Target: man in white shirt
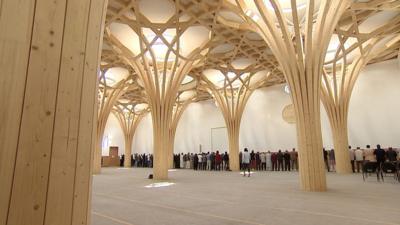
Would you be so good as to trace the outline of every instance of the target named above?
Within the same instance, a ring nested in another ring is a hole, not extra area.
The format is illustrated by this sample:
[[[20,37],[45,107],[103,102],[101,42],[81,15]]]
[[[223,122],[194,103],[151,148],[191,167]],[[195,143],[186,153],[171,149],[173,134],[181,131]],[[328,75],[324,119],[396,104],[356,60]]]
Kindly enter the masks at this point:
[[[266,170],[272,170],[272,164],[271,157],[271,153],[269,150],[266,154]]]
[[[184,157],[182,156],[184,156],[182,152],[180,155],[180,168],[183,169],[184,167]]]
[[[244,171],[243,173],[245,177],[246,173],[246,168],[248,171],[248,177],[250,177],[250,165],[249,167],[250,161],[250,152],[249,154],[247,147],[246,149],[245,147],[244,152],[242,155],[242,156],[243,171]]]
[[[360,171],[360,166],[362,169],[362,165],[364,160],[364,155],[363,150],[360,149],[360,147],[357,147],[357,148],[354,152],[357,169],[358,174]]]
[[[202,168],[202,157],[203,157],[201,153],[199,153],[198,156],[198,170],[201,170]]]
[[[260,152],[261,164],[261,170],[266,170],[266,154],[267,153],[263,152],[261,154]]]

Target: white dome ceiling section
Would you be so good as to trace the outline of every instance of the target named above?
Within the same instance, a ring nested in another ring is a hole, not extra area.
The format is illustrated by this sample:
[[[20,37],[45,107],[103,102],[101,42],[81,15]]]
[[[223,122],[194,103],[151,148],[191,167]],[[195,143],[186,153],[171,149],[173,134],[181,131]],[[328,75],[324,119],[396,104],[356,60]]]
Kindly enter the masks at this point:
[[[114,37],[135,56],[140,54],[141,50],[140,49],[140,44],[139,37],[135,31],[129,26],[125,24],[116,22],[114,22],[110,24],[109,28],[112,36]]]
[[[296,0],[296,4],[292,7],[292,0],[263,0],[263,7],[268,11],[271,18],[275,23],[278,23],[279,19],[276,15],[279,15],[274,11],[278,9],[281,13],[283,21],[287,23],[287,25],[293,25],[294,21],[295,21],[293,16],[295,12],[297,15],[297,19],[301,25],[304,23],[306,19],[307,8],[309,7],[309,0]],[[244,0],[248,8],[245,13],[254,20],[257,21],[261,20],[261,15],[260,15],[254,0]],[[311,10],[313,11],[313,15],[317,15],[320,5],[320,0],[314,0],[314,6]]]
[[[177,101],[179,102],[183,102],[189,100],[194,97],[195,97],[196,93],[196,91],[194,90],[190,90],[182,92],[181,92],[178,97]]]
[[[208,53],[202,48],[204,48],[206,43],[211,39],[211,32],[207,27],[203,26],[191,26],[186,29],[180,37],[179,39],[181,47],[180,49],[180,53],[183,57],[188,58],[189,58],[193,51],[198,50],[197,49],[204,54]]]
[[[381,28],[392,20],[400,14],[398,11],[380,11],[364,20],[358,27],[359,32],[362,33],[370,33],[380,28]]]
[[[253,88],[257,88],[262,82],[267,80],[270,74],[271,74],[269,70],[261,70],[251,75],[249,78],[250,79],[248,83],[249,83],[249,87]]]
[[[146,17],[151,23],[166,23],[174,16],[176,12],[175,5],[172,1],[168,0],[139,0],[138,3],[139,9],[142,15]]]
[[[226,78],[224,74],[219,70],[215,69],[207,69],[203,71],[203,74],[208,81],[209,81],[218,88],[220,88],[224,87],[224,85]]]
[[[109,87],[113,87],[117,86],[119,82],[125,79],[129,76],[129,72],[127,69],[120,67],[115,67],[107,69],[104,75],[104,80],[102,81],[106,84],[105,85]]]

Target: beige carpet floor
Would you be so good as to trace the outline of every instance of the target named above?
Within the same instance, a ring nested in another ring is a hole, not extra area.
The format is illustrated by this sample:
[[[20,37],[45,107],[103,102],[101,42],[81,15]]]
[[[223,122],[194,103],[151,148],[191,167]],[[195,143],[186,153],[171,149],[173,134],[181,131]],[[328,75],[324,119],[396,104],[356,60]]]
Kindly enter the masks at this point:
[[[211,225],[215,224],[244,225],[343,225],[400,225],[400,184],[391,177],[386,177],[384,183],[378,183],[375,177],[371,177],[364,183],[361,174],[343,175],[327,172],[328,192],[314,193],[304,192],[299,189],[298,172],[254,172],[250,178],[244,177],[237,172],[218,172],[183,170],[169,171],[171,186],[155,187],[149,188],[144,186],[150,185],[156,181],[146,179],[151,169],[142,169],[104,168],[101,174],[93,177],[92,214],[91,220],[93,225]]]

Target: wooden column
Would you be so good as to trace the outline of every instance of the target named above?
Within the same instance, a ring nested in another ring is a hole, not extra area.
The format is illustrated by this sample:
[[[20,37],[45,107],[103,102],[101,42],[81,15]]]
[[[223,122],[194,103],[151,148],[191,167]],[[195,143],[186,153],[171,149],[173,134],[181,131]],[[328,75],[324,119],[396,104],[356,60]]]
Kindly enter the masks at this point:
[[[131,164],[132,144],[134,135],[138,125],[147,112],[147,109],[143,110],[139,113],[135,113],[134,108],[134,106],[129,108],[125,105],[119,105],[114,107],[113,113],[117,118],[124,134],[125,148],[125,153],[124,167],[130,168],[132,166]]]
[[[163,23],[153,23],[142,14],[137,3],[132,1],[132,4],[127,4],[126,8],[134,8],[135,18],[114,22],[110,21],[106,31],[106,35],[115,51],[134,69],[147,95],[148,102],[152,117],[153,131],[153,157],[154,161],[153,166],[153,171],[154,179],[159,180],[164,180],[168,179],[169,156],[170,148],[168,147],[169,139],[169,131],[172,121],[173,108],[179,88],[184,78],[189,72],[194,64],[200,61],[205,53],[202,52],[206,47],[210,37],[209,28],[196,24],[195,20],[191,20],[186,23],[180,23],[178,13]],[[190,34],[193,25],[201,27],[204,32],[200,41],[193,46],[186,45],[185,47],[181,40],[184,35]],[[131,33],[131,43],[124,42],[123,36],[119,31],[123,29]],[[180,2],[171,2],[171,7],[179,8]]]
[[[0,66],[4,74],[0,77],[0,121],[0,175],[2,179],[0,197],[0,224],[17,225],[58,224],[90,224],[90,206],[92,157],[95,141],[97,75],[106,0],[82,1],[78,0],[62,1],[48,1],[44,0],[26,1],[2,0],[0,4]]]
[[[300,11],[295,1],[291,1],[290,12],[287,8],[284,12],[278,0],[257,0],[251,1],[252,5],[242,0],[236,0],[247,20],[256,32],[260,34],[271,49],[280,65],[291,90],[291,96],[296,115],[296,124],[299,154],[299,170],[302,189],[308,191],[326,191],[326,182],[322,151],[322,139],[320,121],[320,83],[324,59],[330,39],[340,17],[350,4],[350,0],[325,0],[319,1],[319,7],[316,0],[308,0],[305,10]]]
[[[215,65],[214,73],[218,73],[221,72],[224,76],[223,84],[217,85],[213,83],[205,76],[201,79],[206,83],[206,88],[211,93],[222,113],[227,129],[229,144],[229,168],[233,171],[240,171],[239,156],[239,141],[240,125],[243,113],[248,100],[254,90],[266,81],[270,73],[266,71],[260,71],[259,65],[254,64],[240,70],[234,68],[232,65],[228,64],[227,67],[221,67]]]
[[[101,88],[103,89],[99,91],[100,96],[98,102],[97,126],[96,135],[96,146],[94,155],[93,174],[99,174],[101,171],[102,147],[102,143],[105,129],[109,116],[112,110],[114,105],[117,101],[125,92],[129,90],[129,85],[128,78],[122,80],[117,84],[113,87],[107,86],[107,80],[105,76],[107,69],[102,70],[98,81],[102,84]]]
[[[168,149],[168,164],[169,168],[173,168],[173,164],[174,160],[173,161],[174,153],[174,143],[177,126],[182,115],[185,110],[189,104],[193,102],[193,98],[190,98],[181,102],[179,101],[179,97],[178,97],[174,107],[173,114],[172,122],[169,129]]]
[[[352,172],[348,149],[348,130],[347,125],[349,106],[352,92],[355,84],[362,69],[373,59],[385,53],[385,51],[398,48],[399,42],[399,38],[395,36],[392,38],[384,38],[385,31],[391,31],[391,28],[399,23],[400,17],[397,17],[385,26],[386,29],[378,28],[383,32],[370,32],[370,38],[365,38],[368,34],[363,34],[364,38],[359,38],[352,43],[348,43],[348,38],[342,35],[338,35],[339,45],[334,53],[334,57],[326,62],[323,72],[323,78],[321,84],[321,100],[324,106],[328,116],[331,128],[335,152],[336,168],[336,172],[343,174]],[[354,26],[354,31],[352,35],[359,36],[358,27]],[[355,57],[351,60],[347,59],[349,54],[353,54]]]

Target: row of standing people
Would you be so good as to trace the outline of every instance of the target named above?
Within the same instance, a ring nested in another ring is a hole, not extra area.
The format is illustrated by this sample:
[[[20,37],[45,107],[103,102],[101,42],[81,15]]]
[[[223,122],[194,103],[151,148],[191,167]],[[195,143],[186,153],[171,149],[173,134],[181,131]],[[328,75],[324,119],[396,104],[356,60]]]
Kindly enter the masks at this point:
[[[136,153],[131,155],[131,167],[143,167],[152,168],[153,166],[153,155],[151,154],[140,154]],[[125,156],[123,153],[120,158],[120,166],[122,167],[124,166]]]
[[[394,148],[390,147],[387,149],[382,149],[380,145],[379,146],[378,144],[376,149],[372,149],[371,150],[370,145],[367,145],[365,149],[361,149],[360,146],[353,150],[350,145],[349,148],[349,152],[350,160],[352,171],[353,173],[362,171],[362,167],[365,162],[377,162],[379,166],[384,162],[386,161],[393,162],[400,161],[400,149],[392,149]]]
[[[184,154],[184,153],[174,155],[174,168],[186,169],[203,170],[229,170],[229,155],[227,152],[223,153],[217,152],[197,153],[188,153]]]
[[[365,149],[358,148],[354,149],[349,145],[349,155],[351,167],[353,173],[362,171],[362,167],[365,162],[377,162],[379,166],[386,161],[396,161],[400,160],[399,149],[394,149],[390,146],[388,149],[384,149],[378,144],[375,149],[371,148],[370,145],[366,145]],[[335,149],[327,150],[324,147],[323,153],[325,165],[328,172],[332,171],[336,171]]]
[[[291,171],[298,170],[298,153],[293,147],[292,151],[284,150],[286,151],[279,150],[276,152],[266,151],[268,152],[254,152],[254,150],[249,153],[249,168],[255,170],[264,171]],[[244,152],[239,152],[240,169],[243,169],[244,164],[243,159],[243,153],[249,150],[245,147]]]
[[[254,152],[254,149],[250,154],[250,161],[249,165],[250,169],[262,171],[285,171],[298,170],[298,152],[294,149],[290,152],[287,150],[283,152],[282,150],[275,152],[268,151],[264,152]],[[182,153],[174,155],[174,168],[186,169],[203,170],[229,170],[229,155],[227,152],[220,154],[218,150],[217,152],[197,153]],[[239,152],[239,158],[240,170],[243,166],[242,160],[242,156],[243,152]]]

